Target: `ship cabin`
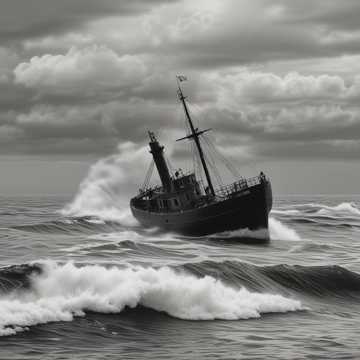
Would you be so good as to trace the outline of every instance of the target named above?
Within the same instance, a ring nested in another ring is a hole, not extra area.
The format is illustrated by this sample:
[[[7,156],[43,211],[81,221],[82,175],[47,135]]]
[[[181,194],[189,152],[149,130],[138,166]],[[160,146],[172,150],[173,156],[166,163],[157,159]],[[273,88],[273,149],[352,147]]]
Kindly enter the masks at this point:
[[[162,212],[179,211],[195,207],[199,205],[198,201],[207,196],[201,190],[199,182],[197,181],[194,173],[183,174],[181,169],[175,172],[174,176],[171,176],[164,155],[164,147],[159,144],[153,132],[149,132],[150,142],[149,141],[150,151],[153,157],[153,161],[158,171],[162,186],[147,188],[144,186],[140,189],[140,193],[137,197],[133,199],[133,205],[144,210]]]
[[[170,189],[167,189],[162,186],[158,187],[150,188],[146,190],[141,190],[136,200],[136,206],[145,210],[163,212],[169,212],[173,211],[176,212],[187,209],[194,208],[204,196],[206,197],[201,190],[199,182],[197,181],[194,173],[184,175],[177,171],[174,177],[171,178],[171,184]]]

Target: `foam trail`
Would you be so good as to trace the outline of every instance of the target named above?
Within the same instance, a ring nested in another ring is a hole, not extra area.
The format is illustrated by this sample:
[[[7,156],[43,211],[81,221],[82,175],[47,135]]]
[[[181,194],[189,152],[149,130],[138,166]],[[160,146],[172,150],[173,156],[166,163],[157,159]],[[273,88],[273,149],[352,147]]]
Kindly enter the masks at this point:
[[[299,210],[289,209],[290,210],[274,209],[271,211],[273,214],[284,215],[299,215],[302,213]]]
[[[234,238],[242,238],[259,239],[263,239],[265,240],[269,238],[269,233],[267,229],[251,230],[250,230],[246,228],[244,229],[240,229],[231,231],[227,231],[219,233],[214,234],[209,236],[211,238],[229,239]]]
[[[138,224],[132,216],[128,206],[128,193],[135,193],[136,189],[135,184],[141,183],[142,174],[147,165],[144,156],[147,152],[142,148],[137,148],[133,143],[126,143],[119,146],[119,153],[110,156],[100,160],[91,167],[87,176],[80,185],[79,190],[73,201],[60,211],[64,216],[79,217],[83,217],[92,216],[103,220],[116,221],[129,226]]]
[[[345,202],[335,206],[331,206],[321,205],[322,208],[316,213],[323,215],[340,214],[348,214],[353,215],[360,216],[360,211],[357,207],[356,204],[352,203]]]
[[[270,217],[269,220],[269,224],[270,238],[276,240],[285,240],[298,241],[302,239],[300,237],[295,230],[285,225],[278,220],[274,218]]]
[[[104,313],[119,313],[126,307],[135,308],[138,304],[170,315],[181,319],[198,320],[222,319],[227,320],[258,318],[264,313],[285,312],[304,309],[299,301],[286,298],[280,295],[253,293],[243,288],[232,288],[225,285],[220,281],[208,276],[200,278],[184,273],[179,273],[167,267],[157,269],[138,267],[120,268],[114,267],[110,268],[94,265],[77,268],[72,262],[62,265],[51,262],[42,263],[43,272],[32,277],[30,290],[16,291],[6,296],[0,296],[0,335],[12,335],[24,330],[29,326],[57,321],[71,321],[76,316],[84,316],[86,311],[92,311]]]

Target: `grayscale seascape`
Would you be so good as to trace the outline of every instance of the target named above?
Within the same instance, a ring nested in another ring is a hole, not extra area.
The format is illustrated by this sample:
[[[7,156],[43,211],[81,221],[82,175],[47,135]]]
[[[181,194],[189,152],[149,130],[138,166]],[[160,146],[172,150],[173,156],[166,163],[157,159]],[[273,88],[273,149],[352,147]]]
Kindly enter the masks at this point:
[[[0,0],[0,360],[143,360],[238,360],[360,360],[360,0]]]
[[[276,198],[270,221],[271,243],[263,245],[242,244],[234,233],[195,239],[145,230],[138,226],[97,219],[63,217],[58,211],[72,199],[54,196],[42,197],[27,196],[23,197],[2,197],[1,223],[0,318],[0,358],[25,359],[51,358],[56,359],[71,358],[75,353],[77,359],[145,358],[150,359],[168,358],[179,359],[198,358],[219,359],[244,358],[355,359],[359,357],[360,315],[359,307],[360,289],[359,245],[360,223],[359,196],[288,196]]]

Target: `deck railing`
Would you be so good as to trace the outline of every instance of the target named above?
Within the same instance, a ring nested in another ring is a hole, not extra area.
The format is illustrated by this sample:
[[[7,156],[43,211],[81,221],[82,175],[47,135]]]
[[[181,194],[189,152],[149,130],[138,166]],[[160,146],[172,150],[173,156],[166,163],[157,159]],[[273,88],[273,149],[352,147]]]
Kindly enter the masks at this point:
[[[254,186],[258,185],[262,182],[266,180],[265,174],[260,174],[260,175],[253,177],[247,179],[243,178],[228,185],[219,188],[215,190],[215,194],[217,198],[221,198],[224,200],[227,198],[235,196],[236,194]],[[157,186],[147,189],[141,190],[140,194],[136,197],[136,202],[139,207],[140,203],[142,206],[147,207],[148,205],[147,200],[143,198],[149,197],[151,198],[155,193],[160,193],[164,190],[162,186]],[[197,206],[201,206],[205,204],[214,200],[214,198],[209,194],[207,194],[198,199]],[[160,210],[165,211],[165,208]]]
[[[256,176],[248,179],[242,178],[239,180],[231,184],[224,186],[221,187],[216,190],[215,189],[215,194],[220,197],[225,198],[229,197],[241,191],[256,185],[260,184],[263,179],[265,179],[265,176]]]

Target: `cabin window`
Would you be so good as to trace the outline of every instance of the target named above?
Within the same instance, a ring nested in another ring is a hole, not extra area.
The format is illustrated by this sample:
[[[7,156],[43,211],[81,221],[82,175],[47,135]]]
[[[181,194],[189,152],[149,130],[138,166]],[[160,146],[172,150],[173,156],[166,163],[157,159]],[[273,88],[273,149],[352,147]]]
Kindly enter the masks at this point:
[[[174,199],[174,202],[175,206],[179,206],[179,203],[177,199]]]

